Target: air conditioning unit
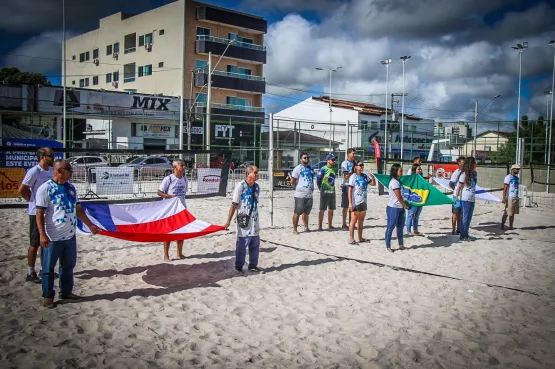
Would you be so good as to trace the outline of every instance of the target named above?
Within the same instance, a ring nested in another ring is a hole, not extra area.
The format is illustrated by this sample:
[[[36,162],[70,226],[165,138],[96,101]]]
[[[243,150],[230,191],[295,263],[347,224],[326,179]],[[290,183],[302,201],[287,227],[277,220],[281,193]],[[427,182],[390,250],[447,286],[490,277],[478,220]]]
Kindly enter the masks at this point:
[[[113,58],[117,59],[119,55],[119,52],[114,52],[113,54]]]
[[[97,58],[93,60],[93,62],[97,67],[99,64],[99,59]]]
[[[145,48],[147,51],[151,51],[152,49],[152,44],[145,44]]]
[[[113,87],[117,88],[118,86],[118,81],[113,81],[112,84]]]

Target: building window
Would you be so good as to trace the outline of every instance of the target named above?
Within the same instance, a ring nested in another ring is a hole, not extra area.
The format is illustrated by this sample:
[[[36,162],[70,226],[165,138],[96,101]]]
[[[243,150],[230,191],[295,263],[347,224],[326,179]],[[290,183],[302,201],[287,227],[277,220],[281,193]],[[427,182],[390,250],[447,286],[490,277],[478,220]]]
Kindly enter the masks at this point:
[[[85,53],[81,53],[79,57],[79,62],[84,62],[85,60]]]
[[[119,81],[119,71],[115,71],[117,72],[113,72],[113,81],[117,81],[115,82]]]
[[[493,151],[491,150],[491,146],[484,146],[484,151],[489,152]]]
[[[75,80],[72,80],[72,85],[75,85]]]
[[[197,36],[210,36],[210,29],[201,27],[197,27]]]
[[[106,50],[106,55],[112,55],[112,45],[107,45]]]
[[[93,51],[93,59],[98,59],[99,57],[99,49],[97,48],[96,47]]]
[[[159,62],[158,65],[159,68],[163,68],[164,66],[164,62]]]
[[[93,76],[93,85],[98,85],[99,83],[99,77],[97,76]]]
[[[145,34],[144,38],[145,40],[145,44],[148,45],[153,43],[153,36],[152,38],[153,34],[151,33],[147,33],[149,34]]]
[[[106,83],[111,83],[112,81],[112,75],[111,73],[107,73],[106,76]]]
[[[205,93],[196,93],[195,97],[197,102],[200,103],[206,103],[207,101],[207,94]]]
[[[237,34],[235,33],[228,33],[228,39],[231,40],[237,40]]]
[[[144,75],[147,76],[152,75],[152,65],[146,65],[144,68]]]
[[[227,96],[226,100],[226,104],[230,105],[245,106],[251,106],[251,102],[250,99],[240,98],[239,97]]]
[[[238,68],[238,72],[239,74],[248,75],[250,76],[252,73],[251,69],[245,68]]]
[[[249,38],[240,37],[239,35],[238,40],[238,41],[244,43],[253,44],[253,40]]]
[[[165,31],[166,30],[163,29],[159,30],[159,35],[164,35]]]
[[[204,60],[196,60],[195,64],[195,68],[198,69],[202,69],[207,68],[208,64],[208,61]]]
[[[138,77],[142,77],[144,74],[144,68],[143,66],[139,66],[138,69]]]
[[[144,46],[145,43],[144,42],[145,40],[144,35],[140,35],[139,38],[138,42],[139,46],[140,47]]]
[[[72,57],[72,60],[76,60],[76,56],[74,54]]]
[[[85,60],[88,61],[90,60],[90,53],[88,50],[85,54]]]
[[[85,78],[85,87],[88,87],[89,85],[89,78]]]
[[[81,88],[85,87],[85,82],[84,82],[85,80],[84,79],[80,79],[79,82],[79,87]]]
[[[113,49],[114,53],[119,53],[119,42],[115,43],[114,42]]]
[[[227,65],[227,72],[230,73],[237,73],[237,67],[234,65]]]

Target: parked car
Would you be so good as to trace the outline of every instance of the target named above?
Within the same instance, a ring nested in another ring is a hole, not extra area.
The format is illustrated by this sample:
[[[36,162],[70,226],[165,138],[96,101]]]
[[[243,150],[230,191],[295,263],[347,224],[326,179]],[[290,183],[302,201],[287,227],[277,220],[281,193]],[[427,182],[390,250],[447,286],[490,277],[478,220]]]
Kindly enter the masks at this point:
[[[314,173],[315,177],[316,176],[321,168],[327,165],[327,162],[325,161],[321,161],[312,165],[311,165],[313,169]],[[334,167],[334,168],[336,171],[337,174],[338,170],[338,164],[336,163]]]
[[[109,166],[108,162],[103,158],[99,156],[81,156],[77,157],[71,157],[67,159],[71,164],[72,167],[102,167]]]
[[[142,176],[155,176],[157,177],[170,175],[173,171],[172,165],[169,159],[165,157],[153,156],[147,157],[140,157],[136,158],[128,163],[119,165],[122,167],[131,167],[135,168],[135,174],[138,175],[140,169]]]

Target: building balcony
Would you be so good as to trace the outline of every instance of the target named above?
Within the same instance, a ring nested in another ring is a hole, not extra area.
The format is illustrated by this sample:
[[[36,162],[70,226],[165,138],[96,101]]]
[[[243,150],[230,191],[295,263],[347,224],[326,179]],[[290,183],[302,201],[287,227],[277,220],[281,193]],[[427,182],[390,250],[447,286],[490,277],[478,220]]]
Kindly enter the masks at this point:
[[[213,71],[211,79],[213,88],[219,88],[249,92],[258,93],[265,93],[265,78],[260,76],[255,76],[237,73],[233,73],[215,70],[217,71]],[[200,69],[195,74],[195,87],[201,87],[208,84],[208,73],[206,69]]]
[[[196,10],[196,17],[197,21],[203,21],[211,23],[231,25],[241,29],[246,32],[255,33],[267,33],[267,21],[261,18],[250,16],[232,11],[206,6],[199,6]]]
[[[242,42],[237,42],[237,41],[230,45],[225,54],[225,57],[248,61],[259,64],[266,64],[266,48],[265,46]],[[210,52],[215,55],[222,55],[226,49],[230,41],[229,39],[201,35],[197,35],[196,44],[196,54],[207,54]]]
[[[265,116],[264,112],[264,108],[260,107],[247,106],[239,105],[235,105],[215,103],[211,103],[211,116],[219,116],[223,117],[228,116],[235,118],[236,117],[255,118],[263,120]],[[206,114],[206,110],[207,104],[203,102],[196,104],[195,112],[201,114]]]

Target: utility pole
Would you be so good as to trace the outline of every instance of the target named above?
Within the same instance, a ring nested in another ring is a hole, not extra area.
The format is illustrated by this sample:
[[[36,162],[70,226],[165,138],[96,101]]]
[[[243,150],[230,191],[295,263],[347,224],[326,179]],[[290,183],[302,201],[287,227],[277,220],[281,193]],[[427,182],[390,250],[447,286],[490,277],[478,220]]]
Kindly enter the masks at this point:
[[[394,98],[396,97],[400,97],[407,96],[407,94],[399,93],[394,93],[392,94],[391,95],[391,99],[392,103],[391,105],[392,115],[395,110],[394,108],[394,104],[398,104],[396,105],[399,106],[400,100]],[[397,130],[399,130],[399,120],[398,116],[396,120],[395,118],[395,122],[397,122]],[[393,141],[393,137],[391,132],[391,140],[389,140],[391,146],[391,142]],[[391,152],[391,147],[390,145],[389,151]],[[402,136],[400,136],[401,138],[401,143],[402,141]]]

